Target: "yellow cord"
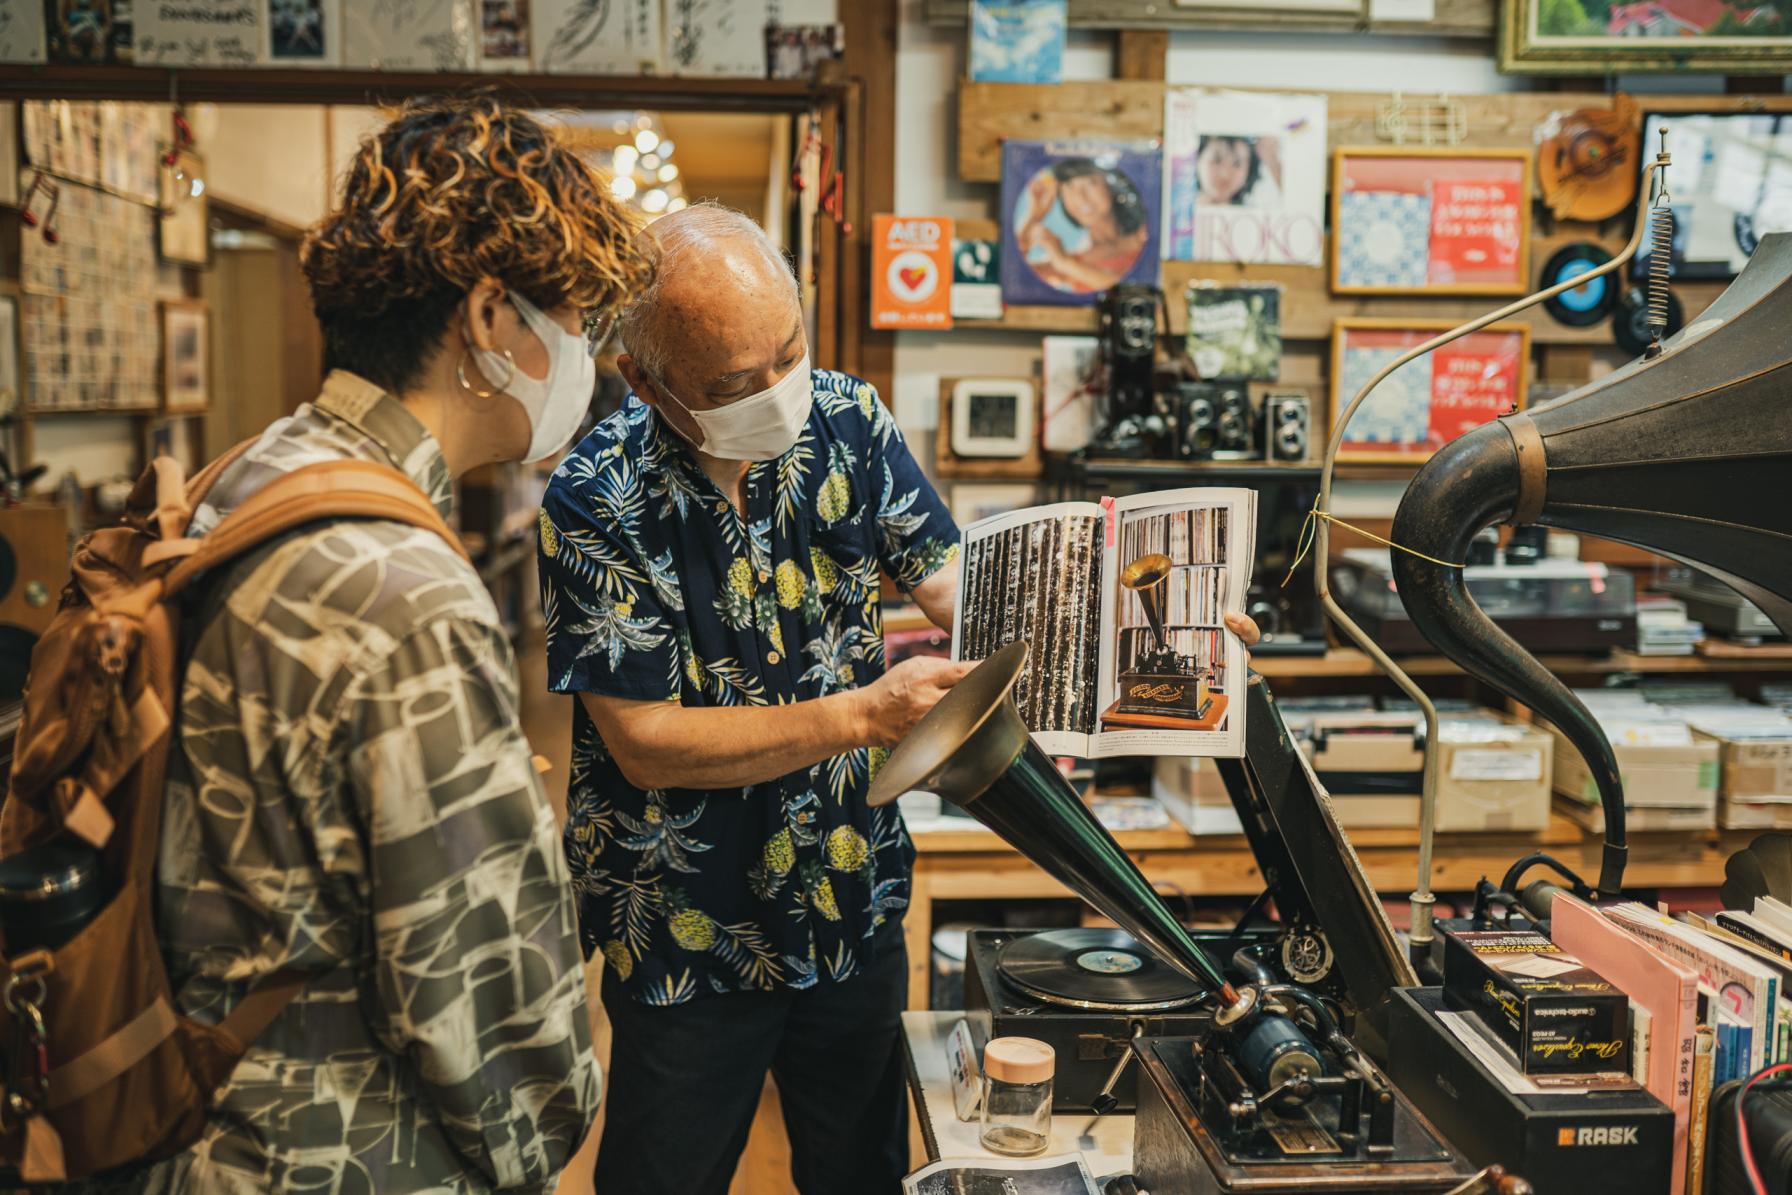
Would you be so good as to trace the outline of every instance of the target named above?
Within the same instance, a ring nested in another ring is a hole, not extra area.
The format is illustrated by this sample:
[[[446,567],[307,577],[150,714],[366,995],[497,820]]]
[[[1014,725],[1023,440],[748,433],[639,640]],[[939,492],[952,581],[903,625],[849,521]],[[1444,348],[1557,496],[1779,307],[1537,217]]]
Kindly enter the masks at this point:
[[[1323,520],[1332,525],[1344,528],[1391,549],[1397,550],[1442,567],[1458,569],[1465,568],[1464,564],[1445,561],[1396,543],[1338,518],[1326,511],[1320,511],[1316,505],[1308,513],[1304,521],[1298,551],[1282,584],[1284,588],[1292,581],[1294,574],[1309,553],[1316,538],[1318,521]]]

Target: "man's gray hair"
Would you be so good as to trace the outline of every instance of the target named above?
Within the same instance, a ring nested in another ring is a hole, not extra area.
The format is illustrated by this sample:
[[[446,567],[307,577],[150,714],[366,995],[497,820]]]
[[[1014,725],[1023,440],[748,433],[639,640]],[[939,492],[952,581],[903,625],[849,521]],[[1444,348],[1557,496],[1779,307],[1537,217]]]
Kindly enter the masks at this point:
[[[624,350],[652,377],[663,382],[674,349],[659,342],[656,313],[661,287],[683,257],[692,252],[701,252],[727,242],[742,242],[760,251],[775,273],[787,280],[798,303],[802,293],[793,269],[759,224],[743,213],[711,201],[703,201],[659,219],[640,235],[651,239],[656,265],[653,281],[620,313],[616,329]]]

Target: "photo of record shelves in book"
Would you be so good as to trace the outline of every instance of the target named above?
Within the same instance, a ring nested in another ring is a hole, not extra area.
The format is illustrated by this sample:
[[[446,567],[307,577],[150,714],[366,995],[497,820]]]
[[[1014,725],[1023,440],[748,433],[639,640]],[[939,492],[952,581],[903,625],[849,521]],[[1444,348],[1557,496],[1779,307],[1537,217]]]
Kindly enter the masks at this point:
[[[1223,620],[1228,582],[1227,550],[1231,520],[1226,507],[1132,512],[1121,520],[1117,602],[1114,699],[1101,716],[1103,728],[1207,730],[1219,725],[1229,705]]]

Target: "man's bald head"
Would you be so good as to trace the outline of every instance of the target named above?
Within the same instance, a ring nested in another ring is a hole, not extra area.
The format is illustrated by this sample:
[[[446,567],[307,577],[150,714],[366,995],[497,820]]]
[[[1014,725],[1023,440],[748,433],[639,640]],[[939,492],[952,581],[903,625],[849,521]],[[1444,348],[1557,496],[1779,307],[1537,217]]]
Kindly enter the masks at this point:
[[[646,372],[663,381],[693,345],[733,336],[741,322],[756,314],[773,314],[786,321],[792,312],[800,313],[800,291],[790,267],[758,224],[740,212],[712,203],[700,203],[658,218],[644,233],[657,264],[653,282],[621,313],[617,329],[624,349]]]

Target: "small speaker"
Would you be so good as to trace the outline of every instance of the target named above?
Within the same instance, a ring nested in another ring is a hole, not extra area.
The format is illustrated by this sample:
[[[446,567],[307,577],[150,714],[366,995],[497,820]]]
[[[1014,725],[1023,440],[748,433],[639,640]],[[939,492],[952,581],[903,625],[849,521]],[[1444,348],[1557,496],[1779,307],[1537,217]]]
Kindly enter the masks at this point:
[[[1310,408],[1308,395],[1292,393],[1269,393],[1264,398],[1264,459],[1272,461],[1301,461],[1307,459],[1310,443]]]

